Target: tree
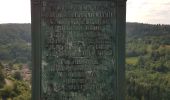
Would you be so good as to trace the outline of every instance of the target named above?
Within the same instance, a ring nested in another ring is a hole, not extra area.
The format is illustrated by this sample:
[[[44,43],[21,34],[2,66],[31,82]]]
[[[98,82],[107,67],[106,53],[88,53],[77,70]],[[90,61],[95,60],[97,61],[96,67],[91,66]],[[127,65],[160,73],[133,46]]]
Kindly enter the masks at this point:
[[[0,95],[2,98],[2,100],[6,100],[11,96],[12,90],[12,86],[5,85],[3,89],[1,89],[0,94]]]
[[[145,60],[141,55],[138,60],[138,63],[136,64],[138,64],[140,68],[144,68],[145,66]]]
[[[16,71],[13,76],[16,80],[22,80],[22,77],[20,72],[18,71]]]
[[[4,67],[0,61],[0,88],[2,88],[4,86],[5,82],[5,77],[3,71],[2,71]]]

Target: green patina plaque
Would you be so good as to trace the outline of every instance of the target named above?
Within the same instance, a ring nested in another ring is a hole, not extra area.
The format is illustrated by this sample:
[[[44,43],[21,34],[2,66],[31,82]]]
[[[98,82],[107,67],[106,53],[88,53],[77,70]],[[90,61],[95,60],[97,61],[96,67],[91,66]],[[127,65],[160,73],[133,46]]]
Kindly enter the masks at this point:
[[[125,1],[117,0],[36,0],[32,2],[32,21],[33,63],[33,100],[124,100],[124,64],[125,20]]]

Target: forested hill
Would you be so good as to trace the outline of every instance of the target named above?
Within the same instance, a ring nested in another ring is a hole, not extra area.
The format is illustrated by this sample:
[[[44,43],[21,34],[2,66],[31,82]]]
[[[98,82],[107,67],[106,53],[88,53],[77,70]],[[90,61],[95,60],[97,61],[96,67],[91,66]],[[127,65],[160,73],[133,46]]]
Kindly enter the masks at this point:
[[[30,50],[31,44],[30,46],[31,40],[31,25],[29,24],[0,24],[0,60],[7,60],[16,59],[20,60],[27,61],[30,59],[30,55],[31,49]],[[133,38],[140,37],[140,38],[144,36],[155,36],[164,35],[162,36],[169,35],[170,37],[170,25],[153,25],[149,24],[133,23],[127,23],[127,37]],[[170,39],[163,39],[168,41]],[[164,38],[166,38],[165,36]]]
[[[0,24],[0,44],[5,44],[17,42],[31,42],[31,39],[30,34],[31,30],[29,29],[31,29],[30,24]]]
[[[31,34],[31,29],[30,24],[0,24],[0,61],[6,60],[5,61],[25,62],[30,61],[31,57],[30,52],[31,54],[31,36],[30,32]]]
[[[126,55],[126,94],[126,100],[170,100],[170,25],[156,25],[136,23],[127,23]],[[14,83],[16,83],[18,88],[14,88],[14,92],[11,88],[9,93],[9,89],[6,87],[7,91],[0,93],[0,100],[3,93],[7,93],[9,97],[14,98],[11,96],[17,96],[21,99],[13,99],[16,100],[31,100],[27,97],[31,98],[30,91],[31,91],[28,86],[21,84],[17,84],[24,81],[18,81],[14,82],[14,81],[4,76],[2,72],[2,64],[9,65],[11,70],[10,74],[17,69],[20,73],[22,68],[20,65],[26,64],[31,67],[29,64],[31,60],[31,34],[30,30],[31,30],[30,24],[1,24],[0,27],[0,90],[2,90],[1,87],[7,86],[3,83],[7,79]],[[12,78],[19,79],[15,75],[11,75]],[[20,94],[12,95],[16,93]],[[103,94],[105,93],[107,92],[103,92]]]
[[[127,37],[135,38],[137,37],[152,36],[169,35],[170,35],[170,25],[164,25],[156,24],[158,25],[149,24],[135,23],[127,23],[127,27],[126,31],[127,33]]]
[[[31,25],[29,24],[0,24],[0,44],[5,43],[17,42],[22,41],[27,42],[31,42],[31,38],[30,34],[31,30]],[[136,23],[127,23],[127,30],[126,28],[127,36],[130,37],[140,37],[147,36],[166,35],[170,35],[170,25],[159,25],[161,24],[154,25],[150,24]]]

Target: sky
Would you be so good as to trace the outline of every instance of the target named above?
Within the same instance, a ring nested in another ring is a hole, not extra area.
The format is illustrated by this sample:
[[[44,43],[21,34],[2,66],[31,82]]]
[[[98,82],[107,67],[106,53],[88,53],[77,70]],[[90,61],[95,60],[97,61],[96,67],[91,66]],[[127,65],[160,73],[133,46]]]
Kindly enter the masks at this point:
[[[0,23],[29,23],[31,22],[31,18],[30,3],[31,0],[0,0]]]
[[[144,23],[159,24],[170,24],[170,0],[128,0],[127,3],[127,21],[130,22],[140,22]]]
[[[142,23],[159,24],[170,24],[170,0],[127,0],[127,22],[138,22]],[[31,21],[30,0],[0,0],[0,23],[30,23]]]

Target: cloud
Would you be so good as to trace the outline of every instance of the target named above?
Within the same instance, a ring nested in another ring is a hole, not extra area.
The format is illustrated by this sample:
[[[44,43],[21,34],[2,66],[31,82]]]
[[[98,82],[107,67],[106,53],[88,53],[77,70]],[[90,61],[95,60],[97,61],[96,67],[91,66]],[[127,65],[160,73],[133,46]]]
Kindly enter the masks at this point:
[[[165,24],[170,24],[170,0],[127,0],[127,21],[134,22],[140,22],[158,24],[156,23]],[[6,22],[15,23],[26,23],[31,22],[30,4],[30,0],[0,0],[0,23],[8,23]]]
[[[127,21],[134,22],[140,22],[156,24],[160,23],[161,24],[170,24],[170,18],[169,20],[170,14],[170,0],[140,0],[140,3],[139,0],[130,0],[128,1],[127,2]]]
[[[30,0],[0,0],[0,23],[27,23],[31,21],[30,3]]]

